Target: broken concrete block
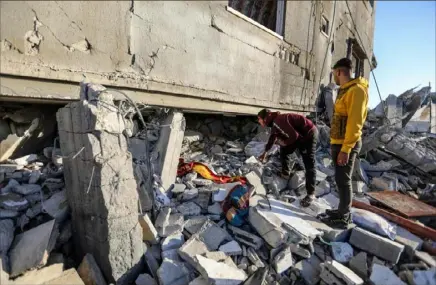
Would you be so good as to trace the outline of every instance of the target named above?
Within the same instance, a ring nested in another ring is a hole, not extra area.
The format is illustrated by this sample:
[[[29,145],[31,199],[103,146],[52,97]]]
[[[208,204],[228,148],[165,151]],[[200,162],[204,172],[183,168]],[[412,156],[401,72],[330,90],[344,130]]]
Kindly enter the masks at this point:
[[[228,255],[232,256],[233,255],[241,255],[242,253],[242,249],[239,244],[235,241],[231,241],[227,243],[222,245],[219,247],[219,251],[223,252]]]
[[[96,262],[94,258],[91,254],[86,254],[81,263],[78,269],[78,273],[81,278],[85,284],[86,285],[105,285],[107,284],[99,267]]]
[[[65,271],[58,277],[53,279],[48,282],[44,283],[46,285],[60,285],[58,284],[67,285],[85,285],[84,283],[78,274],[76,270],[77,269],[72,268]]]
[[[249,222],[269,245],[275,248],[285,243],[288,239],[288,232],[281,226],[282,222],[279,218],[269,211],[265,211],[258,207],[251,207],[249,211]]]
[[[199,270],[203,277],[217,285],[239,285],[248,278],[244,271],[241,270],[228,265],[224,263],[214,261],[214,260],[206,258],[200,255],[196,255],[198,262]]]
[[[208,219],[209,221],[209,218],[205,216],[196,216],[187,220],[184,226],[184,228],[187,232],[191,234],[191,235],[197,233],[201,228]]]
[[[144,243],[143,244],[144,258],[146,267],[151,274],[156,280],[158,278],[158,274],[159,264],[152,249],[156,247],[155,246],[151,246],[151,248],[148,244]],[[158,258],[160,259],[160,253]]]
[[[14,179],[10,179],[7,185],[0,189],[0,194],[6,194],[11,192],[13,188],[20,185],[20,183]]]
[[[226,264],[235,268],[238,268],[230,256],[228,256],[223,252],[217,251],[213,252],[209,252],[208,250],[205,255],[206,258],[212,259],[216,261],[225,263]]]
[[[232,239],[228,232],[224,229],[220,227],[215,223],[209,220],[204,223],[200,229],[197,234],[198,234],[200,238],[206,245],[209,251],[213,251],[217,250],[222,243],[226,241],[231,241]]]
[[[404,249],[404,245],[398,243],[365,230],[356,227],[352,231],[349,242],[354,246],[360,249],[368,252],[392,263],[396,264],[399,260],[400,256]]]
[[[228,228],[233,234],[235,239],[241,243],[242,243],[248,246],[252,247],[257,250],[263,245],[263,240],[257,236],[233,226],[229,225],[228,224]]]
[[[186,190],[183,192],[181,200],[183,201],[187,201],[191,200],[195,198],[199,195],[199,190],[197,188],[193,188],[193,189]]]
[[[39,193],[41,190],[42,189],[40,185],[36,184],[24,184],[16,186],[11,190],[14,192],[23,195],[27,195],[35,193]]]
[[[283,273],[292,266],[293,266],[293,259],[291,250],[289,247],[285,247],[283,250],[276,254],[276,255],[273,259],[272,263],[274,268],[278,274],[282,274]]]
[[[67,200],[66,191],[64,190],[54,194],[48,200],[44,201],[43,206],[44,211],[57,221],[59,223],[65,220],[68,214],[69,210],[68,202]]]
[[[353,271],[363,279],[366,280],[368,277],[367,255],[367,253],[363,251],[350,259],[349,266],[352,271]]]
[[[262,183],[261,178],[258,174],[257,172],[253,171],[246,175],[246,180],[247,178],[248,183],[250,183],[254,188],[255,193],[263,195],[266,195],[267,192],[265,188]]]
[[[55,244],[56,239],[59,234],[58,230],[55,227],[55,220],[52,220],[37,227],[16,236],[9,254],[10,256],[11,271],[10,273],[12,277],[18,276],[25,271],[32,268],[39,268],[47,263],[48,255]]]
[[[5,220],[0,220],[0,256],[5,255],[7,254],[10,247],[14,238],[14,233],[15,229],[13,220],[7,219]]]
[[[342,263],[348,263],[352,257],[353,257],[354,253],[353,249],[350,244],[342,242],[333,242],[331,247],[332,256],[335,261]]]
[[[184,133],[183,143],[184,142],[189,144],[194,142],[203,140],[203,134],[199,132],[191,130],[186,130]]]
[[[187,284],[191,281],[190,274],[190,270],[182,263],[173,261],[168,259],[164,259],[160,267],[157,272],[159,280],[159,284],[164,285],[176,285]]]
[[[140,274],[136,280],[135,283],[137,285],[157,285],[156,281],[148,274]]]
[[[310,285],[314,285],[318,283],[320,279],[321,267],[321,261],[317,256],[313,255],[312,254],[311,258],[302,260],[295,264],[295,265],[291,270],[295,271],[300,275],[301,275],[306,283]]]
[[[298,188],[303,185],[304,185],[305,181],[305,172],[303,171],[298,171],[294,173],[294,174],[290,179],[288,185],[289,189],[293,190]]]
[[[177,205],[177,210],[182,214],[185,216],[195,216],[200,215],[201,211],[201,209],[198,205],[193,202],[185,202],[187,203],[183,203],[178,206]]]
[[[139,215],[139,222],[142,228],[143,236],[143,241],[148,241],[152,243],[157,243],[159,238],[158,235],[157,231],[147,214],[143,215]]]
[[[38,158],[39,157],[35,154],[30,154],[16,159],[14,159],[14,162],[18,165],[26,166],[31,163],[37,160]]]
[[[180,232],[183,230],[184,220],[183,214],[178,213],[174,214],[171,214],[171,209],[167,207],[168,208],[163,208],[156,219],[155,225],[156,229],[158,232],[159,236],[164,237],[175,233]]]
[[[213,194],[213,201],[216,202],[222,202],[227,196],[227,195],[230,191],[232,189],[236,186],[241,184],[238,182],[233,182],[235,183],[218,184],[216,188],[212,188],[213,191],[217,191]]]
[[[166,258],[171,260],[180,262],[182,261],[178,253],[178,249],[169,249],[171,250],[162,251],[162,253],[160,255],[162,259],[162,260]]]
[[[57,278],[62,275],[64,264],[53,264],[40,269],[36,269],[26,272],[21,276],[14,280],[11,284],[18,285],[40,284],[44,284],[53,279]]]
[[[217,215],[221,215],[223,212],[221,205],[219,203],[215,203],[209,206],[208,207],[208,213]]]
[[[208,285],[210,284],[204,277],[200,276],[198,277],[189,283],[188,285]]]
[[[198,270],[198,260],[196,259],[196,255],[202,255],[208,252],[208,249],[206,245],[203,241],[201,241],[198,235],[194,235],[180,248],[179,248],[178,252],[181,258],[189,264]]]
[[[199,190],[199,193],[197,197],[194,201],[195,203],[201,207],[204,212],[206,212],[208,208],[210,199],[211,199],[212,193],[212,192],[208,190],[203,190],[201,187]]]
[[[186,187],[186,185],[184,184],[175,183],[171,189],[171,192],[176,194],[183,193],[185,191]]]
[[[159,139],[156,144],[154,152],[158,152],[158,159],[156,173],[161,177],[162,185],[167,190],[175,180],[177,172],[177,169],[183,142],[185,130],[185,119],[182,112],[174,112],[169,114],[167,118],[163,121],[161,125],[166,127],[161,128]]]
[[[174,234],[169,236],[164,239],[163,240],[161,246],[162,251],[165,251],[173,249],[177,249],[181,247],[185,242],[185,240],[183,234],[179,233],[178,234]]]
[[[336,277],[342,281],[347,285],[363,285],[364,281],[357,275],[351,270],[345,266],[333,260],[332,262],[328,261],[324,263],[324,266],[323,271],[325,270],[330,272]],[[328,283],[326,280],[322,279],[325,281],[329,284],[334,284],[332,283]]]
[[[4,174],[12,173],[19,170],[23,169],[24,167],[23,165],[11,164],[0,164],[0,173],[6,173]]]
[[[374,285],[406,285],[397,275],[388,268],[384,266],[377,264],[373,264],[370,279]]]
[[[423,240],[409,231],[397,225],[396,229],[396,233],[395,240],[396,241],[406,246],[410,247],[414,250],[420,250],[423,243]]]
[[[259,268],[265,267],[265,265],[261,259],[259,257],[254,249],[250,247],[250,248],[247,249],[247,256],[250,261]]]
[[[6,193],[8,194],[4,194],[0,195],[0,207],[1,207],[7,210],[21,211],[27,209],[29,206],[29,202],[24,198],[17,194],[13,193]]]
[[[436,267],[436,260],[430,255],[426,252],[422,251],[415,251],[415,257],[427,264],[431,267]]]

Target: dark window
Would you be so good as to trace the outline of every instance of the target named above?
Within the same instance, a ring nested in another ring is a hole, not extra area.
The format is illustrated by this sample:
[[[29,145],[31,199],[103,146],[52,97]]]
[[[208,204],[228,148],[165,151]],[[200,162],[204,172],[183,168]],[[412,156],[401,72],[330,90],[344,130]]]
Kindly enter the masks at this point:
[[[327,36],[329,33],[329,23],[328,19],[324,16],[322,16],[321,21],[321,31],[325,33]]]
[[[284,13],[284,9],[285,1],[283,0],[229,0],[229,6],[234,9],[271,30],[276,32],[281,35],[283,34]]]

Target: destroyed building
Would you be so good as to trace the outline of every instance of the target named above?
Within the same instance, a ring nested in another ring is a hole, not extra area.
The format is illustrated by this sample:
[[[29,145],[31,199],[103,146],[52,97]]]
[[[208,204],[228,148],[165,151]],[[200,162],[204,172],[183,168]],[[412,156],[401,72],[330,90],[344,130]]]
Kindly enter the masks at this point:
[[[331,228],[317,219],[316,215],[337,206],[338,201],[330,152],[328,120],[324,125],[322,116],[329,111],[326,103],[319,112],[320,139],[317,149],[317,199],[310,208],[300,208],[299,201],[305,194],[304,181],[305,173],[300,154],[294,153],[294,174],[288,182],[277,175],[280,163],[276,146],[271,151],[271,158],[265,165],[257,161],[270,132],[259,126],[254,115],[264,106],[278,111],[315,112],[319,93],[335,91],[329,88],[331,63],[344,56],[352,58],[357,70],[353,73],[369,78],[370,66],[375,67],[372,47],[375,1],[152,1],[87,2],[1,1],[1,6],[0,178],[0,284],[135,284],[140,285],[281,284],[432,284],[436,271],[435,253],[436,145],[434,138],[417,123],[417,128],[401,129],[422,117],[422,108],[434,108],[430,89],[412,90],[398,97],[402,126],[395,125],[389,104],[384,104],[371,111],[364,132],[364,148],[354,178],[353,225],[346,229]],[[225,208],[231,190],[238,188],[253,191],[246,218],[241,225],[230,224]]]

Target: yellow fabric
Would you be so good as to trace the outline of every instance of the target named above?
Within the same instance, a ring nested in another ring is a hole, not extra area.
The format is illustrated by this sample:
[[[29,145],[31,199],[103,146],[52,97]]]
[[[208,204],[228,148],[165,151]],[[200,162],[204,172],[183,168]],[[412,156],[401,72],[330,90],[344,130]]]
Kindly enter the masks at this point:
[[[368,99],[368,82],[365,78],[359,77],[345,84],[341,85],[335,102],[334,111],[331,127],[331,144],[342,144],[341,152],[350,153],[352,149],[361,138],[363,125],[367,117]]]
[[[215,178],[211,173],[208,168],[202,165],[195,165],[192,169],[205,179],[212,180],[216,179]]]

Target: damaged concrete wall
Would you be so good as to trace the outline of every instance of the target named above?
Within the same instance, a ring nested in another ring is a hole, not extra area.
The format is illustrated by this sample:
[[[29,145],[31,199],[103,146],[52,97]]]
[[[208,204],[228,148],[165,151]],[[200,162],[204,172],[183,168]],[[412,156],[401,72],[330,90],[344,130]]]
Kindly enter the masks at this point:
[[[316,99],[318,78],[325,52],[327,40],[320,30],[321,15],[330,16],[333,1],[294,2],[288,0],[285,8],[284,39],[262,29],[227,10],[228,1],[112,1],[103,6],[95,2],[85,2],[1,1],[1,45],[2,95],[14,98],[23,97],[48,97],[52,99],[77,99],[77,93],[64,85],[80,82],[84,77],[97,83],[129,90],[129,94],[136,100],[155,105],[240,113],[255,113],[261,106],[284,110],[307,111],[312,110]],[[335,26],[341,25],[336,29],[335,46],[340,46],[329,58],[325,65],[324,73],[329,75],[331,61],[346,55],[346,39],[353,30],[344,2],[338,0]],[[370,4],[350,2],[359,31],[372,55],[372,37],[374,13],[366,8]],[[11,75],[64,81],[61,86],[43,86],[35,89],[35,82],[13,82]],[[245,105],[246,109],[231,107]],[[299,60],[290,60],[295,55]],[[329,79],[323,76],[323,82]],[[26,84],[33,88],[25,88]]]

